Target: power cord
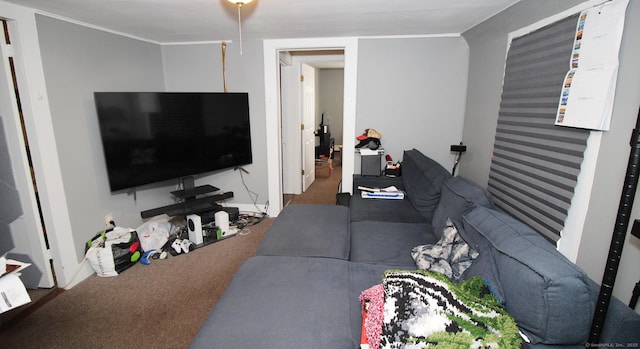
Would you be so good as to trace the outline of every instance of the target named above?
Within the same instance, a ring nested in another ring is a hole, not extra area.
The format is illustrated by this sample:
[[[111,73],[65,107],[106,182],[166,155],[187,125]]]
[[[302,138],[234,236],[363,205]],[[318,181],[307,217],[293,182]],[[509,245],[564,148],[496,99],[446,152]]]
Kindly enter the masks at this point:
[[[102,238],[97,245],[91,245],[87,250],[82,260],[79,264],[75,272],[72,277],[67,283],[67,284],[59,288],[65,289],[72,284],[75,279],[78,275],[82,267],[87,260],[89,254],[94,252],[97,248],[104,247],[106,239],[106,232],[115,227],[115,221],[110,221],[105,224],[105,229],[101,233]]]
[[[245,169],[241,167],[235,167],[234,170],[239,170],[240,175],[242,183],[246,190],[252,200],[252,202],[257,211],[263,213],[261,214],[266,215],[266,213],[260,210],[260,209],[257,204],[257,201],[259,196],[260,195],[255,192],[251,190],[250,190],[245,181],[243,174],[243,172],[249,174],[249,172]],[[267,204],[268,206],[268,201]]]
[[[251,230],[246,228],[256,225],[261,222],[268,217],[265,213],[247,212],[240,212],[239,217],[235,223],[235,225],[239,231],[239,235],[248,235]]]

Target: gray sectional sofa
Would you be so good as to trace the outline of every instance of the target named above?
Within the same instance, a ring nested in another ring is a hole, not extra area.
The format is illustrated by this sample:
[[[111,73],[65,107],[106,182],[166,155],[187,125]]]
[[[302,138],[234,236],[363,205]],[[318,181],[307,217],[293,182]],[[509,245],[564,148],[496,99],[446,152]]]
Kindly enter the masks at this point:
[[[362,326],[360,293],[379,283],[385,270],[416,270],[415,247],[436,245],[441,242],[442,233],[448,220],[452,221],[463,239],[477,254],[461,275],[459,282],[475,276],[482,277],[528,339],[524,347],[539,348],[585,348],[599,287],[579,268],[564,257],[548,242],[526,225],[494,208],[490,197],[484,189],[461,177],[453,177],[438,163],[413,148],[403,154],[402,177],[356,177],[353,184],[377,187],[395,186],[407,192],[404,200],[362,199],[356,189],[347,207],[327,205],[290,205],[281,212],[253,256],[244,263],[192,342],[191,348],[313,348],[352,349],[359,348]],[[609,308],[600,342],[607,346],[637,346],[640,341],[640,315],[615,298]]]

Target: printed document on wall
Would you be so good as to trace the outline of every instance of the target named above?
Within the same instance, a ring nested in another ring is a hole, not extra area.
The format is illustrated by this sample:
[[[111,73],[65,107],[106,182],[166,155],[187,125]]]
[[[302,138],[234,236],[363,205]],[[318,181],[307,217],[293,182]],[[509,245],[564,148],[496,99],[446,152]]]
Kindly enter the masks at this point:
[[[609,130],[617,80],[618,68],[618,54],[623,32],[625,14],[628,0],[614,0],[584,11],[579,15],[570,63],[570,69],[565,76],[557,112],[555,125],[566,126],[598,130]]]

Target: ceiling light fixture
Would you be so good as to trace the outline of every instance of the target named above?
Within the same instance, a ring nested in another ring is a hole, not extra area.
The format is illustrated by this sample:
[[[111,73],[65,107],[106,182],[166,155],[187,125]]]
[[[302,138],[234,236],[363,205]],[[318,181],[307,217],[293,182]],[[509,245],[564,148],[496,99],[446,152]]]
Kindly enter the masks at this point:
[[[247,4],[253,1],[254,0],[227,0],[230,2],[236,5],[237,6],[238,20],[239,33],[240,49],[240,53],[242,56],[242,29],[241,10],[242,6]]]

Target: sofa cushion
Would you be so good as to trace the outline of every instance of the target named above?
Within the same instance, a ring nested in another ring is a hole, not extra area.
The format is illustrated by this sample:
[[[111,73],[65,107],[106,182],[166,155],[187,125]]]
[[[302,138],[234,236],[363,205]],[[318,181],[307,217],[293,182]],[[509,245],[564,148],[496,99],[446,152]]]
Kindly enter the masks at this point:
[[[466,280],[471,278],[474,276],[481,276],[490,289],[495,298],[502,304],[504,304],[504,293],[501,287],[501,284],[494,260],[492,252],[490,248],[483,249],[479,249],[479,247],[475,247],[479,250],[479,254],[470,266],[466,269],[461,277],[461,280]],[[462,236],[466,236],[463,230],[462,232],[461,230]]]
[[[350,260],[357,262],[379,263],[410,268],[415,268],[415,263],[411,256],[411,251],[415,246],[423,244],[435,243],[438,239],[431,231],[430,224],[420,223],[406,223],[376,222],[369,221],[365,222],[351,222],[351,243]]]
[[[350,298],[350,265],[348,261],[330,258],[275,256],[255,256],[247,260],[233,277],[232,281],[195,337],[189,348],[264,348],[279,349],[324,348],[351,349],[355,347],[349,310],[351,303],[358,303],[358,297]]]
[[[362,190],[358,189],[361,186],[372,188],[386,188],[394,185],[398,190],[403,190],[403,184],[401,178],[378,177],[355,175],[353,185],[353,195],[350,200],[349,204],[351,221],[376,221],[399,222],[404,222],[421,223],[427,221],[413,206],[407,199],[399,200],[363,198],[361,196]]]
[[[349,246],[350,242],[349,225],[349,207],[337,205],[307,205],[289,205],[282,210],[270,228],[267,234],[256,250],[256,255],[325,257],[344,259],[349,259]]]
[[[427,223],[429,222],[420,212],[416,210],[407,198],[399,200],[369,198],[365,199],[360,196],[360,190],[355,189],[349,204],[350,212],[350,218],[352,222],[370,221],[385,222]]]
[[[584,272],[560,253],[556,248],[525,224],[502,212],[482,207],[475,207],[471,212],[463,217],[465,240],[478,250],[489,249],[498,275],[489,275],[503,294],[502,299],[508,312],[515,318],[523,332],[535,343],[556,344],[571,344],[584,343],[587,339],[595,306],[595,301],[589,287],[589,279]]]
[[[426,219],[430,221],[439,202],[441,189],[445,180],[452,176],[444,167],[434,160],[426,156],[416,149],[404,151],[402,165],[403,169],[403,173],[402,177],[407,197],[411,203]]]
[[[447,219],[451,218],[455,222],[460,222],[462,216],[470,211],[475,205],[491,208],[493,208],[493,204],[488,192],[470,180],[458,176],[447,179],[443,184],[440,200],[436,208],[431,222],[433,231],[442,231],[446,223]]]

